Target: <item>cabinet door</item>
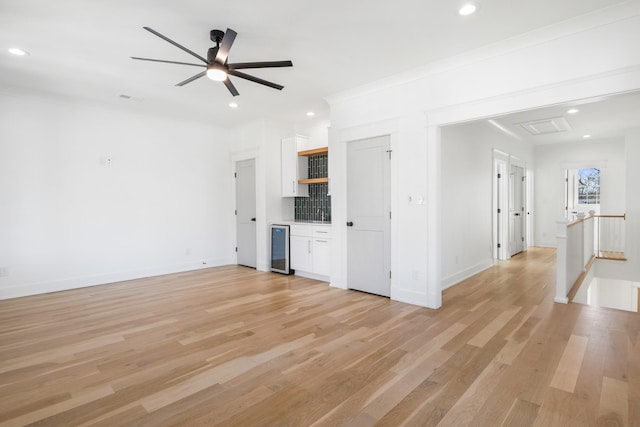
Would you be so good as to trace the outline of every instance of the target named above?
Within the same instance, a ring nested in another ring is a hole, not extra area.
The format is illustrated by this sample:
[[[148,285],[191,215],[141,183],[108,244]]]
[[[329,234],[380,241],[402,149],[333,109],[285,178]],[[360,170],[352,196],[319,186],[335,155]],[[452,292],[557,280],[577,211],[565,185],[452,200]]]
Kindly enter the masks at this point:
[[[297,180],[307,178],[308,158],[298,156],[296,138],[286,138],[281,140],[281,151],[282,191],[282,197],[295,197],[308,196],[308,184],[299,184]]]
[[[311,272],[313,271],[312,246],[312,239],[304,236],[290,236],[290,263],[292,269],[297,270]]]
[[[314,238],[313,243],[313,272],[317,274],[326,276],[330,276],[331,270],[331,239],[322,239]]]

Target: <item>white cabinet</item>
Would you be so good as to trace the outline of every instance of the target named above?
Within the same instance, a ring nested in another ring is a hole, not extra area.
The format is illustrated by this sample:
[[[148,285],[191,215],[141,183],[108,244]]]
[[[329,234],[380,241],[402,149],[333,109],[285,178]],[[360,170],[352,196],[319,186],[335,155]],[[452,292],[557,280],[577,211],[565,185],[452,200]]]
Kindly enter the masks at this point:
[[[299,180],[308,178],[308,158],[303,156],[298,156],[298,142],[307,138],[297,135],[294,137],[282,139],[281,144],[282,170],[282,197],[306,197],[309,195],[308,188],[308,184],[299,184]]]
[[[313,271],[312,245],[311,237],[291,235],[290,238],[290,264],[292,269],[303,271]]]
[[[298,273],[309,273],[320,276],[329,277],[331,272],[331,241],[330,226],[326,225],[296,224],[290,226],[290,258],[291,267]]]
[[[322,239],[314,238],[312,246],[313,258],[313,272],[325,276],[330,276],[331,270],[331,257],[330,253],[331,243],[330,239]]]

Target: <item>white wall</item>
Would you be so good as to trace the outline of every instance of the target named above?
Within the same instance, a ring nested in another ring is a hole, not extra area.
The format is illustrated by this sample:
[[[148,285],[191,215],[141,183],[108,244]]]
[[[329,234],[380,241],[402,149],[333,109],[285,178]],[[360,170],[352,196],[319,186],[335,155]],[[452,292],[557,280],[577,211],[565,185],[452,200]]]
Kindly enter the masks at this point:
[[[517,157],[529,167],[533,165],[533,147],[499,131],[486,121],[442,127],[441,131],[442,149],[442,186],[444,190],[442,196],[442,288],[446,288],[493,265],[493,243],[492,224],[493,202],[492,186],[493,176],[493,150],[496,149]]]
[[[540,145],[535,147],[536,165],[535,174],[536,178],[535,195],[535,246],[556,247],[556,222],[564,217],[565,199],[564,201],[565,169],[601,166],[601,198],[600,213],[605,214],[621,214],[625,213],[626,185],[626,173],[625,142],[623,138],[575,143]]]
[[[7,275],[0,278],[0,299],[231,263],[232,255],[230,187],[231,180],[227,131],[204,124],[143,115],[84,104],[0,95],[0,266]]]
[[[626,131],[625,136],[625,146],[624,157],[626,165],[626,184],[624,188],[626,207],[625,205],[626,219],[625,223],[626,239],[625,255],[627,262],[600,260],[596,261],[596,277],[609,278],[640,282],[640,198],[637,193],[640,186],[640,127]]]
[[[346,177],[343,170],[345,151],[340,148],[348,138],[362,138],[391,133],[396,164],[392,164],[392,210],[397,214],[392,221],[392,299],[436,308],[441,305],[442,216],[440,212],[443,189],[440,180],[440,157],[441,143],[439,126],[596,96],[640,89],[640,52],[636,44],[640,30],[640,3],[635,0],[517,37],[391,78],[329,97],[331,113],[330,151],[335,151],[330,161],[340,169],[332,171],[332,216],[338,225],[346,218],[344,189]],[[343,227],[333,227],[335,252],[331,271],[338,271],[335,286],[347,287],[345,262],[346,234]],[[412,195],[425,195],[427,206],[408,205],[407,200]]]

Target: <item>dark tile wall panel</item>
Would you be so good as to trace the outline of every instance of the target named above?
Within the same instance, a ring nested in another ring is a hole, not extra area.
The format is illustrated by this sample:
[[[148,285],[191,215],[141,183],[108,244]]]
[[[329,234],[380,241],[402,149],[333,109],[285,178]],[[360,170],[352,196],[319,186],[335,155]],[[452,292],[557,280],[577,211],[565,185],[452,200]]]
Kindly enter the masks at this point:
[[[297,220],[303,220],[320,221],[322,218],[322,212],[324,212],[324,218],[327,222],[331,220],[331,196],[328,195],[328,183],[321,183],[319,184],[309,184],[309,197],[295,197],[294,218]],[[318,154],[320,155],[309,156],[308,169],[308,174],[309,178],[319,178],[328,176],[328,154]]]

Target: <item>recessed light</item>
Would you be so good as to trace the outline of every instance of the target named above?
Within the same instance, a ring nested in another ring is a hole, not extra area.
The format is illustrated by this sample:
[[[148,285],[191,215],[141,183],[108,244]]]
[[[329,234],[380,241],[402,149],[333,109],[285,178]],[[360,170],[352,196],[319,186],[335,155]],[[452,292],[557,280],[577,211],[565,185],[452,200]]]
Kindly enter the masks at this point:
[[[574,108],[567,110],[567,113],[570,114],[575,114],[579,112],[579,110]]]
[[[234,108],[234,109],[238,107],[238,104],[234,102],[231,102],[228,104],[230,108]]]
[[[10,53],[17,56],[27,56],[28,54],[28,52],[18,48],[11,48],[7,50],[10,52],[8,53]]]
[[[478,8],[478,5],[474,3],[465,3],[459,8],[458,13],[462,16],[467,16],[472,14],[476,12]]]
[[[591,135],[590,134],[586,134],[582,137],[585,139],[591,138]]]
[[[311,117],[315,116],[315,113],[313,111],[309,111],[305,114],[309,117]]]

